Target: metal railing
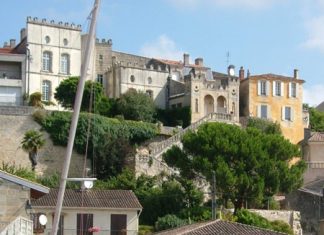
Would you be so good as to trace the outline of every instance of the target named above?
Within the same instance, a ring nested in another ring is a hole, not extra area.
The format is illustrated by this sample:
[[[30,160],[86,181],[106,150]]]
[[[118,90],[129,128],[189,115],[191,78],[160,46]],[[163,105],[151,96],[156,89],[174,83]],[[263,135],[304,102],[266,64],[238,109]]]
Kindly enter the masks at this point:
[[[309,169],[324,169],[324,161],[313,161],[309,162],[306,162],[308,170]]]
[[[63,231],[61,230],[58,231],[57,235],[62,235],[60,234],[67,235],[138,235],[138,230],[114,231],[107,229],[100,229],[100,231],[98,232],[93,232],[91,233],[87,231],[82,231],[75,229],[64,229]],[[43,234],[46,235],[50,235],[51,231],[51,229],[45,229]]]
[[[17,217],[15,220],[10,223],[2,230],[1,229],[0,235],[33,235],[33,221],[30,220],[22,217]]]

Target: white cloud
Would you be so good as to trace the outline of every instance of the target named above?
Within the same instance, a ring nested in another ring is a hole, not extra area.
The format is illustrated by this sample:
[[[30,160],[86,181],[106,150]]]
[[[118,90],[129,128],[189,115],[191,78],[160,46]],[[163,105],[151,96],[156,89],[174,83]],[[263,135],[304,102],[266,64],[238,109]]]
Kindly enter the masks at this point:
[[[320,103],[324,101],[324,85],[322,84],[318,84],[314,85],[310,86],[312,87],[306,88],[304,86],[304,92],[303,103],[306,103],[310,105],[311,106],[316,106],[320,104]]]
[[[177,60],[181,60],[183,53],[180,49],[178,49],[175,42],[166,35],[163,34],[158,37],[155,41],[146,43],[141,47],[140,52],[141,55],[149,57],[161,58]]]
[[[306,22],[306,29],[308,32],[308,36],[306,40],[302,45],[303,46],[307,48],[315,49],[319,49],[320,50],[324,53],[324,26],[323,28],[324,22],[324,15],[322,16],[321,16],[314,18],[311,19]]]
[[[181,8],[186,7],[186,8],[191,7],[195,7],[203,5],[212,6],[241,8],[242,7],[246,8],[255,9],[265,8],[274,5],[272,4],[283,2],[283,0],[167,0],[171,3],[176,6]]]

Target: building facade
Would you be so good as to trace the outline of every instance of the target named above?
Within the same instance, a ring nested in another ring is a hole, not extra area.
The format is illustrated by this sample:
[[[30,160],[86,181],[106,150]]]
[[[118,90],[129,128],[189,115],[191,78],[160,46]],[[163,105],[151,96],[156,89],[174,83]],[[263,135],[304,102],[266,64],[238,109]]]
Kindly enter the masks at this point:
[[[28,17],[26,29],[21,30],[22,39],[26,48],[27,61],[26,92],[27,94],[31,94],[35,92],[40,92],[42,95],[42,101],[55,103],[56,108],[58,108],[58,104],[54,99],[55,88],[65,79],[71,76],[80,76],[81,60],[81,26],[62,22],[55,23],[53,20],[49,22],[45,19],[40,20],[35,17],[35,18]]]
[[[304,137],[304,128],[307,127],[308,121],[304,119],[303,106],[303,86],[304,80],[299,79],[297,70],[295,70],[293,77],[284,76],[272,74],[266,74],[251,76],[241,80],[240,89],[240,115],[247,117],[255,117],[267,119],[280,124],[281,129],[283,136],[295,144],[299,143]]]
[[[0,105],[23,105],[25,91],[26,77],[26,55],[17,49],[16,43],[14,39],[10,39],[10,44],[5,43],[4,48],[0,48]]]

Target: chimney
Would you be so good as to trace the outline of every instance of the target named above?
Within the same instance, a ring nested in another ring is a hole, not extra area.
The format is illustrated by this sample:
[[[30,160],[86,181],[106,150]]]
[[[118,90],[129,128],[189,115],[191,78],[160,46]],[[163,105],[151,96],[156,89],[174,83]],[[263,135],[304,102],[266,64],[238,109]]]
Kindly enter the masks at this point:
[[[184,62],[183,60],[184,66],[188,66],[189,64],[189,54],[185,53],[184,52],[183,58]]]
[[[8,42],[4,42],[3,48],[8,48],[9,46],[8,47]]]
[[[248,68],[247,73],[247,78],[251,77],[250,76],[250,72]]]
[[[16,40],[14,39],[10,39],[10,48],[14,48],[16,45]]]
[[[195,65],[199,66],[203,66],[203,58],[196,58],[195,61]]]
[[[299,73],[298,69],[294,69],[294,79],[299,79]]]
[[[243,66],[241,66],[239,72],[239,78],[240,80],[244,80],[245,72]]]
[[[22,41],[26,36],[26,29],[24,28],[23,27],[20,31],[20,41]]]

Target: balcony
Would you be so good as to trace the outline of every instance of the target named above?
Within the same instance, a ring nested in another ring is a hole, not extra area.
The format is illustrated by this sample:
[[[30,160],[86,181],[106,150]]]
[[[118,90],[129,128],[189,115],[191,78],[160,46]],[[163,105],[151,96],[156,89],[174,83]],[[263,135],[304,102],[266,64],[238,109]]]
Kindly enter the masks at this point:
[[[21,87],[22,85],[22,79],[20,71],[10,70],[0,70],[0,85],[3,86]]]
[[[8,224],[2,223],[0,223],[0,235],[33,235],[33,223],[32,221],[22,217],[17,217],[15,220]]]

